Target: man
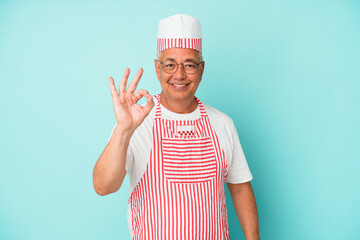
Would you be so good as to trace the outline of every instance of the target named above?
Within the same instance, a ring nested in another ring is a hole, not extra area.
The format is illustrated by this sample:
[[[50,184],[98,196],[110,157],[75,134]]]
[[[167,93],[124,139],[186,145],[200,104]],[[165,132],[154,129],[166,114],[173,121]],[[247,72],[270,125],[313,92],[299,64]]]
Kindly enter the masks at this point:
[[[130,176],[130,192],[128,212],[129,229],[133,239],[230,239],[229,232],[224,187],[226,180],[238,218],[247,239],[259,239],[257,210],[254,196],[250,182],[252,178],[239,141],[235,126],[230,118],[223,113],[196,98],[195,93],[201,80],[205,65],[202,56],[200,23],[197,19],[187,15],[178,14],[162,20],[159,24],[158,45],[158,56],[155,62],[155,70],[162,89],[161,93],[153,97],[145,90],[135,91],[143,70],[139,70],[126,90],[129,69],[125,70],[118,92],[111,77],[109,81],[117,123],[106,147],[96,163],[93,174],[94,190],[100,195],[106,195],[117,191],[121,186],[126,173]],[[136,103],[144,96],[148,101],[142,107]]]

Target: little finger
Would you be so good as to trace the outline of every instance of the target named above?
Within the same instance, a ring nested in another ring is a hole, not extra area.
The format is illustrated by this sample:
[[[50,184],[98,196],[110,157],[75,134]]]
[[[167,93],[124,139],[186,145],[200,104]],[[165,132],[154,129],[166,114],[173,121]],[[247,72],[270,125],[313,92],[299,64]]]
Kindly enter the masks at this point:
[[[114,98],[114,97],[118,96],[118,95],[114,82],[114,80],[110,75],[109,79],[109,83],[112,97]]]

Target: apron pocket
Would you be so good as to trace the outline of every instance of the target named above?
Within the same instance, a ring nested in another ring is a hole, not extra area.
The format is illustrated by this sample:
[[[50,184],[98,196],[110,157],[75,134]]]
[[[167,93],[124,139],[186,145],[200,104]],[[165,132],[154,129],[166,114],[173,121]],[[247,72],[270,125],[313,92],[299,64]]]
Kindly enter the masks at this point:
[[[164,175],[167,180],[171,182],[182,183],[196,183],[208,181],[216,177],[216,162],[215,153],[211,137],[207,137],[205,138],[201,138],[193,139],[195,138],[179,139],[180,138],[172,139],[162,139],[163,169]]]

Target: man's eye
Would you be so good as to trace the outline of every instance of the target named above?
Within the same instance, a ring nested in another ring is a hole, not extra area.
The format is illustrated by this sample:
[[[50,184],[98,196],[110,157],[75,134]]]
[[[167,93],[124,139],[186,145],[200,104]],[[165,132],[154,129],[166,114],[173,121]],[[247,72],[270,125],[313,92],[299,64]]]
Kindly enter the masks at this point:
[[[193,64],[185,64],[185,68],[187,68],[191,69],[195,68],[195,65]]]
[[[165,66],[170,68],[175,67],[175,64],[169,63],[171,64],[165,64]]]

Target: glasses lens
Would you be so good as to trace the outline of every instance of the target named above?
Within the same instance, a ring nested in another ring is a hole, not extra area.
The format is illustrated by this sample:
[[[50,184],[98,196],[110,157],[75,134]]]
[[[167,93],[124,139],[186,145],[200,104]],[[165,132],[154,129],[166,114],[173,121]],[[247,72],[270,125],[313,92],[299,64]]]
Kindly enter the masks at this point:
[[[169,73],[173,73],[177,70],[177,66],[176,62],[168,61],[167,61],[163,63],[163,67],[165,71],[165,72]]]
[[[192,74],[196,72],[197,66],[195,63],[184,63],[184,69],[185,73]]]

